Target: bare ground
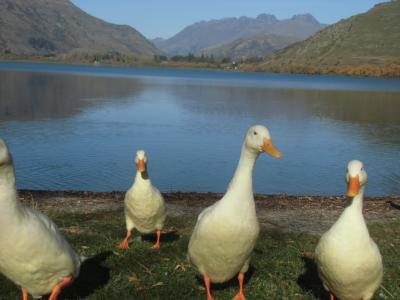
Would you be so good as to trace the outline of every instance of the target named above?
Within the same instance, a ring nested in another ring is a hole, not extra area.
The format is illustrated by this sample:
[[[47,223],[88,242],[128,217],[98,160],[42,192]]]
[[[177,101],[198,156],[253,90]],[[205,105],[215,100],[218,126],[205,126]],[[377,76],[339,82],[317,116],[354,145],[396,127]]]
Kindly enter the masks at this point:
[[[302,232],[314,234],[321,234],[329,228],[341,213],[349,201],[343,196],[299,196],[277,195],[255,195],[258,217],[261,224],[268,229],[289,232]],[[21,201],[42,211],[55,210],[65,210],[75,212],[90,212],[102,210],[111,211],[122,211],[123,205],[124,192],[109,192],[105,193],[95,192],[51,191],[43,191],[21,190],[19,193]],[[223,194],[213,193],[200,193],[192,192],[188,193],[178,192],[163,193],[166,202],[169,216],[191,216],[195,217],[205,208],[221,198]],[[367,197],[364,201],[364,215],[368,223],[381,222],[390,222],[400,219],[400,196],[386,196],[384,197]]]

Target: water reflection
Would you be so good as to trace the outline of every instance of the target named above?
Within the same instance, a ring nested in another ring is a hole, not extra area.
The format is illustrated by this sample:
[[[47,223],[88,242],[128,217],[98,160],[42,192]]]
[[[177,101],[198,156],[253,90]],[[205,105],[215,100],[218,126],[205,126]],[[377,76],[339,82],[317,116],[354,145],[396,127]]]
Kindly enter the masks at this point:
[[[400,125],[400,94],[392,92],[354,91],[309,90],[247,87],[222,86],[207,86],[188,84],[189,85],[170,86],[172,92],[176,94],[178,99],[182,100],[182,105],[187,109],[196,113],[231,115],[245,115],[260,116],[268,118],[277,118],[300,119],[312,117],[330,118],[331,119],[356,123],[387,124],[395,124]]]
[[[23,121],[42,119],[62,118],[70,116],[75,113],[84,109],[86,106],[95,104],[96,102],[87,100],[102,100],[110,98],[114,101],[124,97],[138,95],[143,91],[143,85],[141,79],[115,78],[93,77],[74,75],[39,73],[0,71],[0,121],[8,121],[12,120]]]
[[[171,92],[183,108],[193,114],[201,114],[209,116],[222,116],[257,119],[270,121],[282,120],[288,123],[297,123],[300,129],[309,121],[316,118],[330,120],[344,125],[348,123],[354,124],[348,128],[348,133],[355,138],[369,140],[374,143],[381,143],[400,144],[400,94],[392,92],[311,90],[245,87],[229,86],[221,87],[194,85],[169,86]],[[306,131],[312,129],[305,127]]]

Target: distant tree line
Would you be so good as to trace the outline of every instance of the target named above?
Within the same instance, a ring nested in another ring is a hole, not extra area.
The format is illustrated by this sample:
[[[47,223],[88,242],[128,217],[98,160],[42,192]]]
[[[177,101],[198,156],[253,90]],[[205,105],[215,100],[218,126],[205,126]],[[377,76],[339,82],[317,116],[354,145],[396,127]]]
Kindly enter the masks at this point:
[[[165,62],[169,61],[174,62],[202,63],[217,64],[235,64],[239,65],[245,63],[258,63],[264,60],[262,57],[244,57],[236,59],[231,58],[226,56],[222,57],[216,57],[212,54],[209,55],[205,53],[201,53],[200,55],[196,55],[192,53],[185,55],[176,55],[169,57],[165,55],[154,55],[154,62]]]
[[[164,55],[154,55],[154,61],[163,61],[184,62],[188,62],[207,63],[215,63],[217,62],[213,55],[209,56],[205,54],[201,54],[200,56],[197,56],[191,53],[190,53],[186,55],[176,55],[169,57],[168,57]],[[220,62],[223,60],[219,61]]]
[[[190,53],[187,55],[177,55],[170,57],[163,55],[154,55],[153,58],[139,58],[132,54],[126,54],[115,51],[110,51],[102,53],[83,50],[77,50],[64,54],[56,54],[52,53],[39,55],[37,54],[15,54],[9,49],[4,49],[2,55],[0,52],[0,59],[9,60],[22,60],[41,61],[62,62],[92,64],[113,64],[137,66],[140,65],[144,66],[149,65],[157,66],[165,64],[172,67],[183,67],[225,69],[240,69],[241,71],[260,72],[296,73],[313,74],[329,74],[382,77],[400,77],[400,62],[396,61],[380,64],[339,65],[312,66],[310,65],[275,65],[273,63],[263,63],[263,58],[259,57],[234,59],[227,57],[217,58],[212,55],[203,54],[197,55]],[[39,40],[31,41],[41,48],[50,46]]]
[[[135,63],[139,60],[135,55],[131,54],[125,54],[115,51],[110,51],[102,53],[100,52],[91,52],[85,51],[79,50],[81,51],[73,51],[67,54],[63,55],[66,60],[73,61],[88,63],[107,63],[126,64],[130,64]]]
[[[400,77],[400,62],[390,62],[383,64],[371,64],[349,65],[331,66],[333,65],[321,66],[302,66],[288,65],[284,66],[274,65],[245,65],[241,68],[246,71],[278,72],[281,73],[292,73],[315,74],[332,74],[343,75],[362,76],[385,77]]]

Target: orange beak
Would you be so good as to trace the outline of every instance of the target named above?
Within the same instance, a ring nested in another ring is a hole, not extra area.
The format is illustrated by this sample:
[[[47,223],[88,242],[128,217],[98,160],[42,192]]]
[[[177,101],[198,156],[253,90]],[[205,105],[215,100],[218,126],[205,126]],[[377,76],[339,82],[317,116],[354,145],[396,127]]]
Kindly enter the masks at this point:
[[[146,168],[145,163],[143,159],[139,159],[137,165],[139,173],[140,172],[144,172]]]
[[[271,139],[264,138],[263,144],[261,148],[262,150],[263,151],[272,156],[276,158],[280,158],[282,155],[282,153],[276,149],[276,148],[273,144],[271,140]]]
[[[350,177],[349,180],[347,192],[347,196],[351,197],[355,197],[359,192],[360,185],[359,181],[359,177],[358,175],[354,177]]]

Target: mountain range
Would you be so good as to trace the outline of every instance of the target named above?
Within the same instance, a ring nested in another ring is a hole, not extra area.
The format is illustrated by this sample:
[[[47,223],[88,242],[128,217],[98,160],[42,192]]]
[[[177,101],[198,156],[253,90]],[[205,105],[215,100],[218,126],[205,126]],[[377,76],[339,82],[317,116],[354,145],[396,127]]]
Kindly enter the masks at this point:
[[[169,56],[178,55],[186,55],[190,53],[196,53],[210,50],[221,46],[227,48],[229,43],[237,44],[247,39],[254,41],[258,36],[265,40],[265,35],[275,35],[268,39],[277,41],[278,37],[282,37],[281,41],[276,44],[282,45],[282,41],[298,41],[306,38],[325,27],[325,25],[320,23],[310,14],[300,15],[296,15],[289,19],[279,20],[273,15],[261,14],[255,18],[246,17],[234,18],[227,18],[216,20],[204,21],[198,22],[186,27],[181,31],[172,37],[164,40],[159,38],[151,41]],[[217,51],[225,51],[223,50],[214,50]]]
[[[276,70],[294,72],[311,70],[309,69],[314,68],[318,73],[322,69],[332,69],[337,71],[341,69],[358,67],[371,68],[375,66],[400,67],[400,0],[382,3],[377,5],[365,13],[353,16],[325,28],[309,38],[303,41],[294,44],[269,56],[264,63],[260,66],[260,70]]]
[[[89,15],[67,0],[0,0],[0,53],[5,53],[35,55],[44,55],[66,53],[75,50],[94,52],[118,52],[124,54],[132,54],[138,57],[150,57],[161,52],[141,34],[130,26],[111,24]]]

